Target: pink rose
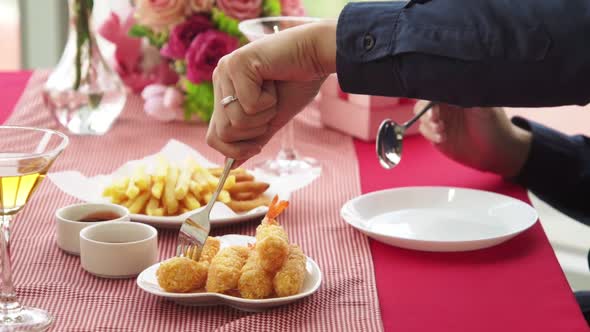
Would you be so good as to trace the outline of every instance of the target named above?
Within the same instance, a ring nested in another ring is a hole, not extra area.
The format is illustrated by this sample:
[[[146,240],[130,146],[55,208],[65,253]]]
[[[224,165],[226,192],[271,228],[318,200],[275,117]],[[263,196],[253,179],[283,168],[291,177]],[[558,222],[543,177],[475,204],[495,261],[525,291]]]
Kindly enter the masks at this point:
[[[131,37],[126,33],[135,23],[132,12],[122,23],[118,15],[111,13],[111,15],[99,28],[99,34],[116,46],[115,57],[116,62],[115,67],[119,66],[125,68],[132,68],[141,60],[141,39]]]
[[[281,7],[282,15],[287,16],[305,16],[305,10],[302,4],[301,5],[301,0],[281,0]]]
[[[178,76],[170,67],[167,63],[163,61],[157,49],[150,46],[142,45],[141,39],[130,37],[127,33],[131,27],[135,24],[133,12],[122,22],[117,14],[112,14],[99,29],[99,33],[106,39],[113,43],[116,47],[112,64],[114,69],[117,73],[125,85],[134,93],[140,93],[148,84],[159,83],[168,85],[178,82]]]
[[[197,34],[207,30],[213,28],[212,24],[206,16],[200,15],[194,15],[184,22],[175,26],[170,35],[168,42],[160,51],[161,55],[174,59],[184,59],[187,51],[191,43]]]
[[[187,0],[189,1],[189,5],[191,10],[197,13],[207,13],[211,12],[214,2],[214,0]]]
[[[217,0],[216,4],[224,13],[240,21],[248,19],[256,18],[260,16],[262,12],[262,0]]]
[[[146,87],[142,93],[142,97],[144,100],[144,111],[150,116],[160,121],[167,122],[172,121],[180,117],[183,112],[183,108],[184,96],[179,90],[174,87],[169,87],[157,84],[153,84]]]
[[[224,55],[228,54],[237,49],[239,45],[238,39],[232,37],[225,33],[215,30],[208,30],[198,35],[192,42],[186,55],[187,69],[187,78],[192,82],[196,84],[206,81],[211,81],[213,72],[218,62]]]
[[[171,25],[180,22],[184,18],[187,6],[186,0],[136,0],[136,16],[139,23],[150,27],[156,30],[162,30]]]

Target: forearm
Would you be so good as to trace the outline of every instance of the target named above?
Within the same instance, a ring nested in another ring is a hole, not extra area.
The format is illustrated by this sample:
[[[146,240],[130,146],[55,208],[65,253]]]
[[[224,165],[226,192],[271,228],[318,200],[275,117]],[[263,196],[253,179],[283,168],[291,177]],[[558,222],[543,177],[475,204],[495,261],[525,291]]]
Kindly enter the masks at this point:
[[[544,200],[578,220],[588,221],[590,190],[590,139],[584,136],[568,136],[546,127],[520,118],[514,118],[513,122],[518,126],[532,133],[532,140],[529,153],[526,161],[519,173],[514,180],[531,190]]]
[[[408,97],[438,101],[463,106],[549,106],[567,104],[587,104],[590,100],[590,47],[586,46],[590,28],[590,2],[583,0],[524,0],[520,1],[456,0],[437,0],[409,5],[404,2],[352,3],[345,8],[339,18],[337,36],[337,71],[343,90],[353,93]]]

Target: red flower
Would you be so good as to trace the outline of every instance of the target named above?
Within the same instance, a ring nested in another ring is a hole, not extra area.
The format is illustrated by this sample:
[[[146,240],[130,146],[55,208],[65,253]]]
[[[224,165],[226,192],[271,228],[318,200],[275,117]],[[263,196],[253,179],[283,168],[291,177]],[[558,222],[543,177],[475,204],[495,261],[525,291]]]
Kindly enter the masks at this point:
[[[225,55],[230,53],[239,47],[238,39],[232,37],[225,33],[215,30],[208,30],[197,35],[191,44],[186,55],[187,69],[187,78],[193,83],[198,84],[205,81],[211,81],[213,72],[219,60]]]
[[[184,59],[186,53],[194,38],[200,33],[213,28],[212,24],[206,16],[200,15],[193,15],[184,22],[175,26],[170,35],[168,42],[160,51],[161,55],[174,59]]]

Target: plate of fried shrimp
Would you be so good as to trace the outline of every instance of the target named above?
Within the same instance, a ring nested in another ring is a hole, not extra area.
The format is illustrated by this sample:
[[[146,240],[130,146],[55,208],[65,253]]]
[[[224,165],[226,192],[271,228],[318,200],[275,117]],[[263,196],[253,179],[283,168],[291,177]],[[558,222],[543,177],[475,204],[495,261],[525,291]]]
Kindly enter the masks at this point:
[[[174,257],[149,267],[138,276],[137,283],[140,288],[149,293],[169,299],[183,305],[206,306],[223,304],[245,311],[258,311],[291,303],[311,295],[319,288],[322,278],[318,265],[310,258],[306,256],[298,245],[290,243],[286,231],[275,218],[289,205],[286,201],[280,201],[275,197],[269,207],[269,211],[257,229],[255,237],[234,234],[208,238],[197,260],[186,257]]]

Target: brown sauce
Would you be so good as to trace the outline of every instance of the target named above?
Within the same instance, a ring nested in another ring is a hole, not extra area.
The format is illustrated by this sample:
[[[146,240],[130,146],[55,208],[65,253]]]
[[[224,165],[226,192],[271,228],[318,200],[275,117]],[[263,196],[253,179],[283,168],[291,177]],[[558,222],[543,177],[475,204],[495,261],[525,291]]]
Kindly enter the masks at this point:
[[[121,217],[121,215],[111,211],[99,211],[90,214],[84,217],[77,221],[84,222],[98,222],[112,220],[117,219]]]

